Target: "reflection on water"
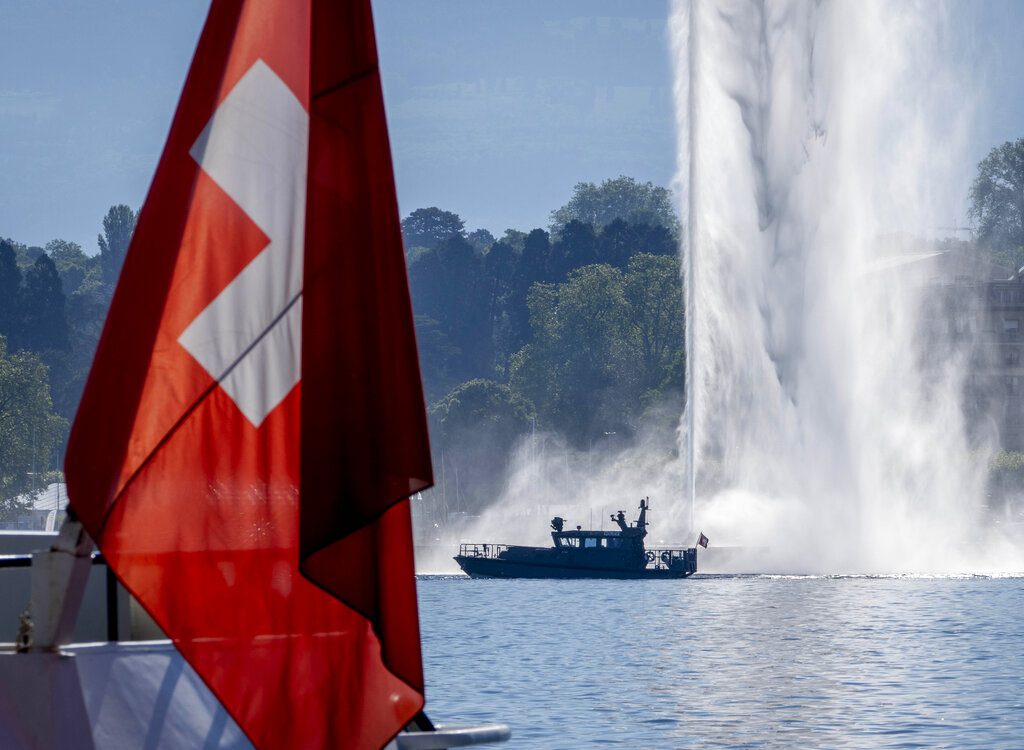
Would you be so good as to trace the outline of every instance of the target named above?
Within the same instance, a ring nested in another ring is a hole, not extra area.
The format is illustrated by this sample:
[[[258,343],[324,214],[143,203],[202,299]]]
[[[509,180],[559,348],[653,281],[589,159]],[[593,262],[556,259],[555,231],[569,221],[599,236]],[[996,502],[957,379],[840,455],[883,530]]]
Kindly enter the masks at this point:
[[[512,748],[814,747],[1022,747],[1024,738],[1024,578],[716,577],[676,581],[491,581],[456,577],[420,579],[419,588],[429,716],[442,723],[501,721],[513,725]]]

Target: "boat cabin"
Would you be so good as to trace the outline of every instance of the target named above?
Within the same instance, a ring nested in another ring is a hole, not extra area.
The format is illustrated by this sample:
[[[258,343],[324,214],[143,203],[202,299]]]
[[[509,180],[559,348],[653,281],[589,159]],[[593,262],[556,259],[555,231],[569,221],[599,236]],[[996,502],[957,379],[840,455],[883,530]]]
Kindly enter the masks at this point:
[[[647,535],[647,526],[646,515],[649,508],[649,498],[645,498],[640,501],[640,512],[635,524],[629,525],[626,520],[625,513],[621,510],[611,515],[611,519],[619,528],[615,531],[583,530],[581,526],[576,526],[575,530],[565,530],[565,519],[556,515],[551,522],[553,544],[556,548],[609,549],[616,549],[636,547],[643,547],[642,539]]]
[[[556,548],[604,548],[615,549],[636,543],[633,539],[623,538],[620,532],[590,531],[572,531],[551,533]]]

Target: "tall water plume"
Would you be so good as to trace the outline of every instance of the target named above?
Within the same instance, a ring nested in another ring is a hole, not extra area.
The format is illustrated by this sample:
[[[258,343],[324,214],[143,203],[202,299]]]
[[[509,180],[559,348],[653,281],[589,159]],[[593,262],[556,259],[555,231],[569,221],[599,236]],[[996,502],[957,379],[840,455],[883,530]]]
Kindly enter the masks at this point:
[[[676,67],[680,155],[677,188],[684,201],[690,392],[682,442],[695,435],[696,521],[715,541],[771,548],[765,566],[805,571],[941,571],[1006,566],[1007,547],[979,540],[987,445],[968,444],[961,404],[965,352],[922,348],[921,295],[929,292],[911,272],[923,249],[915,238],[928,237],[951,216],[960,215],[967,180],[961,148],[967,131],[969,103],[946,54],[949,19],[945,8],[934,2],[763,0],[692,0],[675,5],[671,26]]]

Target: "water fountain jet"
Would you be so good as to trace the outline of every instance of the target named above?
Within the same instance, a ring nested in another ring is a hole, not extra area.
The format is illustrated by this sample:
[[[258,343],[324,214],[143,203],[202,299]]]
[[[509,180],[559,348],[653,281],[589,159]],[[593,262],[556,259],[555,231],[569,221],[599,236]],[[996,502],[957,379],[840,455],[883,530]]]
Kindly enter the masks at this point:
[[[908,258],[941,222],[939,217],[963,212],[963,149],[968,113],[946,53],[948,20],[946,7],[931,3],[694,0],[675,4],[672,21],[680,157],[677,180],[686,230],[684,273],[687,293],[688,405],[681,429],[697,523],[715,539],[772,549],[764,567],[826,572],[937,571],[1020,564],[1018,555],[991,541],[1003,559],[994,563],[979,552],[984,525],[981,511],[989,447],[968,444],[961,402],[967,358],[964,351],[924,351],[920,335],[923,286],[902,273],[892,257]]]

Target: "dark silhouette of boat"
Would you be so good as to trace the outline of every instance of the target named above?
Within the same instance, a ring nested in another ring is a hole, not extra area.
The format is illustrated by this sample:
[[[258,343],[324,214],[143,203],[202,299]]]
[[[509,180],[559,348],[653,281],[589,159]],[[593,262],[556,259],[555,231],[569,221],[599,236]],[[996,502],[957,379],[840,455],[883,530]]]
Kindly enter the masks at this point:
[[[592,578],[627,579],[668,579],[685,578],[696,572],[696,548],[646,548],[644,542],[647,532],[646,514],[649,509],[649,498],[640,502],[638,520],[632,525],[627,524],[624,511],[611,516],[619,530],[607,531],[584,530],[578,525],[575,530],[564,530],[565,519],[556,516],[551,522],[553,546],[548,548],[497,544],[462,544],[458,555],[454,558],[464,572],[475,578],[546,578],[569,579]]]

